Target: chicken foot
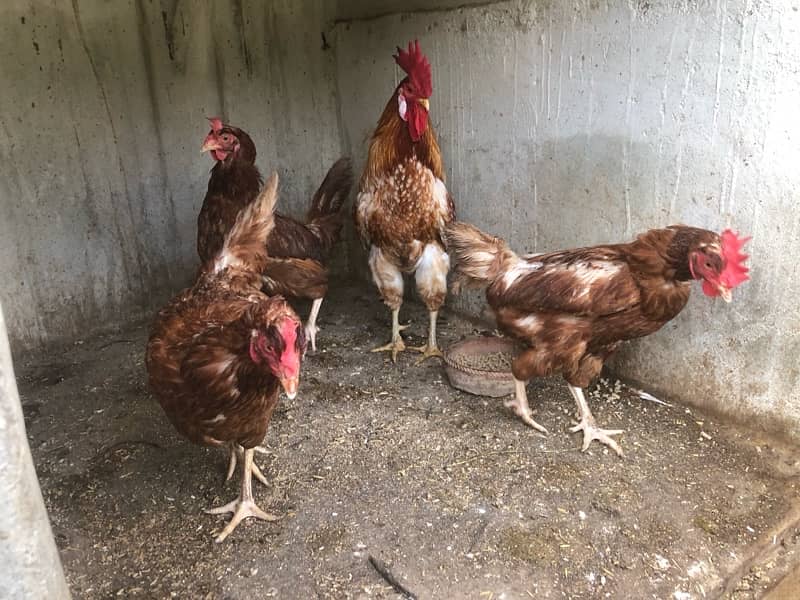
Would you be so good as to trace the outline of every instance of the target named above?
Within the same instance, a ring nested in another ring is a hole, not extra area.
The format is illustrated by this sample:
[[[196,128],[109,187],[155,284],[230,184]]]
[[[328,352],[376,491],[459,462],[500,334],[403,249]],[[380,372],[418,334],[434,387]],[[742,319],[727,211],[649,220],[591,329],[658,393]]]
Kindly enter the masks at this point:
[[[252,476],[254,472],[254,449],[243,449],[243,467],[240,493],[236,500],[217,508],[208,509],[204,512],[211,514],[218,514],[233,513],[233,516],[223,530],[215,539],[215,543],[220,543],[228,537],[245,518],[252,517],[267,521],[275,521],[281,518],[265,512],[257,506],[253,498],[252,489]]]
[[[237,464],[237,458],[241,457],[244,451],[243,447],[235,443],[231,443],[228,445],[229,455],[229,462],[225,482],[229,481],[232,477]],[[257,464],[253,461],[252,466],[252,473],[263,485],[267,486],[268,482]],[[263,454],[267,454],[267,450],[260,446],[256,446],[252,450]]]
[[[427,359],[433,357],[443,357],[442,353],[438,347],[437,342],[436,327],[437,325],[438,311],[430,311],[429,316],[430,320],[429,327],[429,335],[427,344],[417,347],[411,347],[411,349],[422,353],[422,356],[414,363],[418,365]]]
[[[323,298],[318,298],[313,300],[312,306],[305,327],[306,337],[310,342],[312,351],[316,353],[316,335],[320,329],[316,326],[316,322],[321,305],[323,301]]]
[[[542,426],[532,419],[533,412],[530,408],[528,403],[526,391],[526,382],[515,379],[515,398],[504,402],[505,407],[513,409],[514,413],[518,416],[528,425],[540,432],[544,434],[548,433],[547,429]]]
[[[388,344],[371,350],[371,352],[382,352],[387,351],[391,352],[392,361],[396,363],[397,354],[400,352],[405,351],[406,347],[400,334],[401,331],[408,327],[399,325],[399,308],[397,308],[392,310],[392,339]]]
[[[583,442],[582,451],[586,451],[594,439],[610,447],[616,452],[618,456],[623,457],[624,453],[612,436],[621,434],[624,430],[607,430],[598,428],[586,401],[584,395],[582,388],[567,384],[577,404],[580,422],[569,430],[573,433],[583,430]]]

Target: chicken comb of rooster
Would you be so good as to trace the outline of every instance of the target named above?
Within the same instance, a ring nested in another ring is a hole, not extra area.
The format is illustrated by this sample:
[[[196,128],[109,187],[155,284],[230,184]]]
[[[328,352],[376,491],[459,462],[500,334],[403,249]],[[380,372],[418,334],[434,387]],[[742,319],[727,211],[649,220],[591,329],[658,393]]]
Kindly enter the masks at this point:
[[[212,130],[215,134],[219,134],[223,128],[223,124],[222,120],[218,117],[207,117],[208,120],[211,126]]]
[[[397,54],[393,56],[396,62],[407,74],[410,80],[417,90],[421,97],[427,98],[432,95],[432,84],[431,67],[427,58],[420,49],[419,43],[416,39],[414,42],[409,42],[407,52],[397,46]]]
[[[720,280],[722,284],[729,288],[734,288],[749,279],[749,268],[744,265],[744,261],[748,259],[748,255],[742,253],[741,250],[745,243],[751,239],[751,237],[740,238],[731,229],[727,229],[721,233],[721,250],[724,261],[724,267],[722,271]]]

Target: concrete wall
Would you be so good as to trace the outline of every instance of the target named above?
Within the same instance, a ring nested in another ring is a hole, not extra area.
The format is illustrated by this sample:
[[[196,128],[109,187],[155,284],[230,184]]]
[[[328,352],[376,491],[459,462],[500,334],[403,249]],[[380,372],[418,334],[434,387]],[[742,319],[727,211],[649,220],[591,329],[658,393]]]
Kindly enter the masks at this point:
[[[657,391],[739,415],[760,415],[777,428],[800,438],[798,275],[800,212],[792,194],[800,182],[799,160],[800,13],[779,0],[576,2],[451,0],[437,2],[341,0],[272,1],[142,0],[119,2],[11,0],[0,5],[0,79],[5,87],[0,99],[0,293],[15,350],[26,350],[148,313],[188,280],[195,267],[195,220],[205,189],[210,161],[197,153],[206,128],[203,116],[217,113],[247,127],[257,142],[262,170],[277,168],[283,177],[282,207],[299,215],[329,164],[344,151],[363,161],[367,139],[399,75],[390,56],[395,46],[418,36],[434,67],[432,121],[438,130],[460,216],[508,239],[518,250],[539,251],[626,239],[647,228],[681,221],[718,230],[730,225],[752,235],[753,281],[740,288],[731,307],[695,294],[688,308],[662,332],[630,347],[615,364],[621,372]],[[476,297],[450,301],[457,307],[478,310]],[[362,273],[365,264],[350,231],[350,246]]]
[[[277,169],[282,177],[282,207],[290,213],[302,214],[309,197],[341,149],[332,48],[323,46],[321,34],[333,17],[325,0],[298,2],[292,0],[223,2],[167,0],[138,0],[127,2],[8,0],[0,4],[0,79],[4,87],[0,100],[0,268],[4,278],[0,290],[14,350],[32,349],[50,341],[84,336],[89,330],[149,313],[189,279],[195,268],[195,219],[203,199],[211,161],[198,152],[208,128],[204,116],[220,114],[248,129],[257,144],[262,171]]]
[[[717,230],[730,226],[755,236],[749,247],[754,278],[736,291],[732,306],[703,297],[698,287],[687,309],[661,332],[629,347],[615,364],[622,374],[645,382],[646,388],[743,417],[758,415],[772,427],[800,438],[800,318],[798,264],[800,257],[800,209],[794,193],[800,186],[800,112],[796,103],[800,93],[800,13],[786,2],[765,0],[610,2],[596,1],[555,2],[527,0],[412,14],[375,16],[357,11],[364,3],[350,2],[354,15],[337,26],[338,82],[346,140],[354,155],[363,158],[370,133],[400,74],[390,57],[394,47],[418,36],[433,65],[432,120],[439,135],[459,216],[507,239],[517,250],[537,252],[628,239],[648,228],[681,222]],[[450,300],[454,306],[476,310],[475,300]]]
[[[3,499],[3,509],[0,513],[0,565],[0,589],[6,600],[23,600],[31,598],[45,598],[55,600],[65,600],[70,597],[36,475],[27,438],[21,405],[19,399],[3,313],[0,306],[0,466],[0,493]]]

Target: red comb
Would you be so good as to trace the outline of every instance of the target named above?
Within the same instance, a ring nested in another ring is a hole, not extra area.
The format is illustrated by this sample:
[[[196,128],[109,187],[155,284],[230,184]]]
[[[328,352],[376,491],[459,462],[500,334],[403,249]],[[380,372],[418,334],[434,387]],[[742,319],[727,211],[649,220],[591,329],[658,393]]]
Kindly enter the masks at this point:
[[[212,130],[216,134],[220,133],[223,128],[223,124],[222,120],[218,117],[206,117],[210,123]]]
[[[428,60],[422,52],[419,46],[419,42],[416,39],[413,43],[409,42],[407,52],[397,46],[397,55],[393,55],[397,64],[407,73],[410,80],[417,90],[421,97],[426,98],[430,97],[432,93],[432,87],[431,68]]]
[[[748,255],[742,253],[741,250],[745,243],[751,239],[751,237],[741,238],[730,229],[726,229],[721,235],[721,250],[724,261],[724,266],[720,278],[720,282],[730,289],[739,285],[749,279],[748,273],[749,268],[744,265],[744,261],[748,258]]]

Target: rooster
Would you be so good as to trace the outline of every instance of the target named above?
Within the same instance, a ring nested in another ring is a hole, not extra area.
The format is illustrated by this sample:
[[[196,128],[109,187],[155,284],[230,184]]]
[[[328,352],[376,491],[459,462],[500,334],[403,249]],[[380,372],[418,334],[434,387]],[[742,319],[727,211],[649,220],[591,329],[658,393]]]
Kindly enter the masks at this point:
[[[488,235],[466,223],[452,223],[445,236],[454,261],[457,282],[487,286],[486,297],[501,330],[526,344],[527,348],[513,361],[512,370],[516,385],[515,399],[506,403],[527,424],[544,433],[545,429],[532,419],[524,386],[530,378],[562,373],[577,404],[579,421],[571,432],[583,431],[583,451],[595,440],[610,446],[620,457],[624,453],[612,437],[623,431],[598,429],[582,391],[600,372],[604,362],[623,341],[649,335],[677,316],[687,303],[693,278],[702,280],[703,293],[730,301],[732,289],[749,278],[741,249],[745,241],[728,229],[719,235],[711,231],[680,225],[647,231],[630,243],[592,247],[538,255],[518,256],[500,239]]]
[[[264,269],[264,292],[271,293],[313,300],[305,330],[312,349],[316,352],[317,317],[328,286],[328,271],[325,265],[330,251],[339,238],[343,223],[342,206],[352,187],[353,175],[349,158],[341,158],[331,167],[319,188],[314,194],[304,223],[275,213],[275,226],[267,241],[268,256]],[[211,118],[211,130],[204,140],[202,152],[208,151],[216,162],[212,170],[207,192],[198,220],[197,248],[201,261],[208,261],[220,250],[224,237],[232,226],[237,216],[256,196],[261,185],[261,175],[255,164],[256,148],[250,136],[241,129],[225,124],[219,118]]]
[[[277,193],[277,175],[273,175],[257,198],[241,212],[226,235],[216,256],[204,264],[194,286],[180,293],[157,314],[147,346],[146,363],[150,386],[174,427],[192,442],[203,445],[225,447],[231,450],[230,476],[235,468],[237,453],[243,456],[241,491],[238,498],[229,504],[207,511],[212,514],[231,512],[233,517],[215,540],[220,543],[248,516],[270,521],[278,518],[261,510],[254,502],[251,485],[252,474],[266,484],[264,476],[253,461],[254,450],[264,437],[282,386],[289,398],[294,398],[298,389],[301,358],[305,350],[304,328],[297,315],[282,297],[269,297],[261,291],[262,271],[267,260],[265,241],[274,224],[272,211]]]
[[[449,262],[442,238],[445,225],[454,218],[454,204],[444,184],[445,177],[441,155],[434,131],[428,122],[429,98],[432,93],[431,67],[416,41],[405,51],[398,48],[394,59],[407,75],[396,88],[384,109],[370,143],[367,162],[361,178],[354,214],[356,225],[363,242],[369,247],[369,264],[373,279],[385,303],[392,311],[392,337],[389,343],[372,351],[390,351],[393,362],[405,346],[400,334],[399,311],[403,298],[403,275],[414,273],[418,290],[429,312],[430,324],[427,344],[414,349],[423,353],[418,362],[433,356],[442,356],[437,344],[436,329],[438,312],[445,300]]]

